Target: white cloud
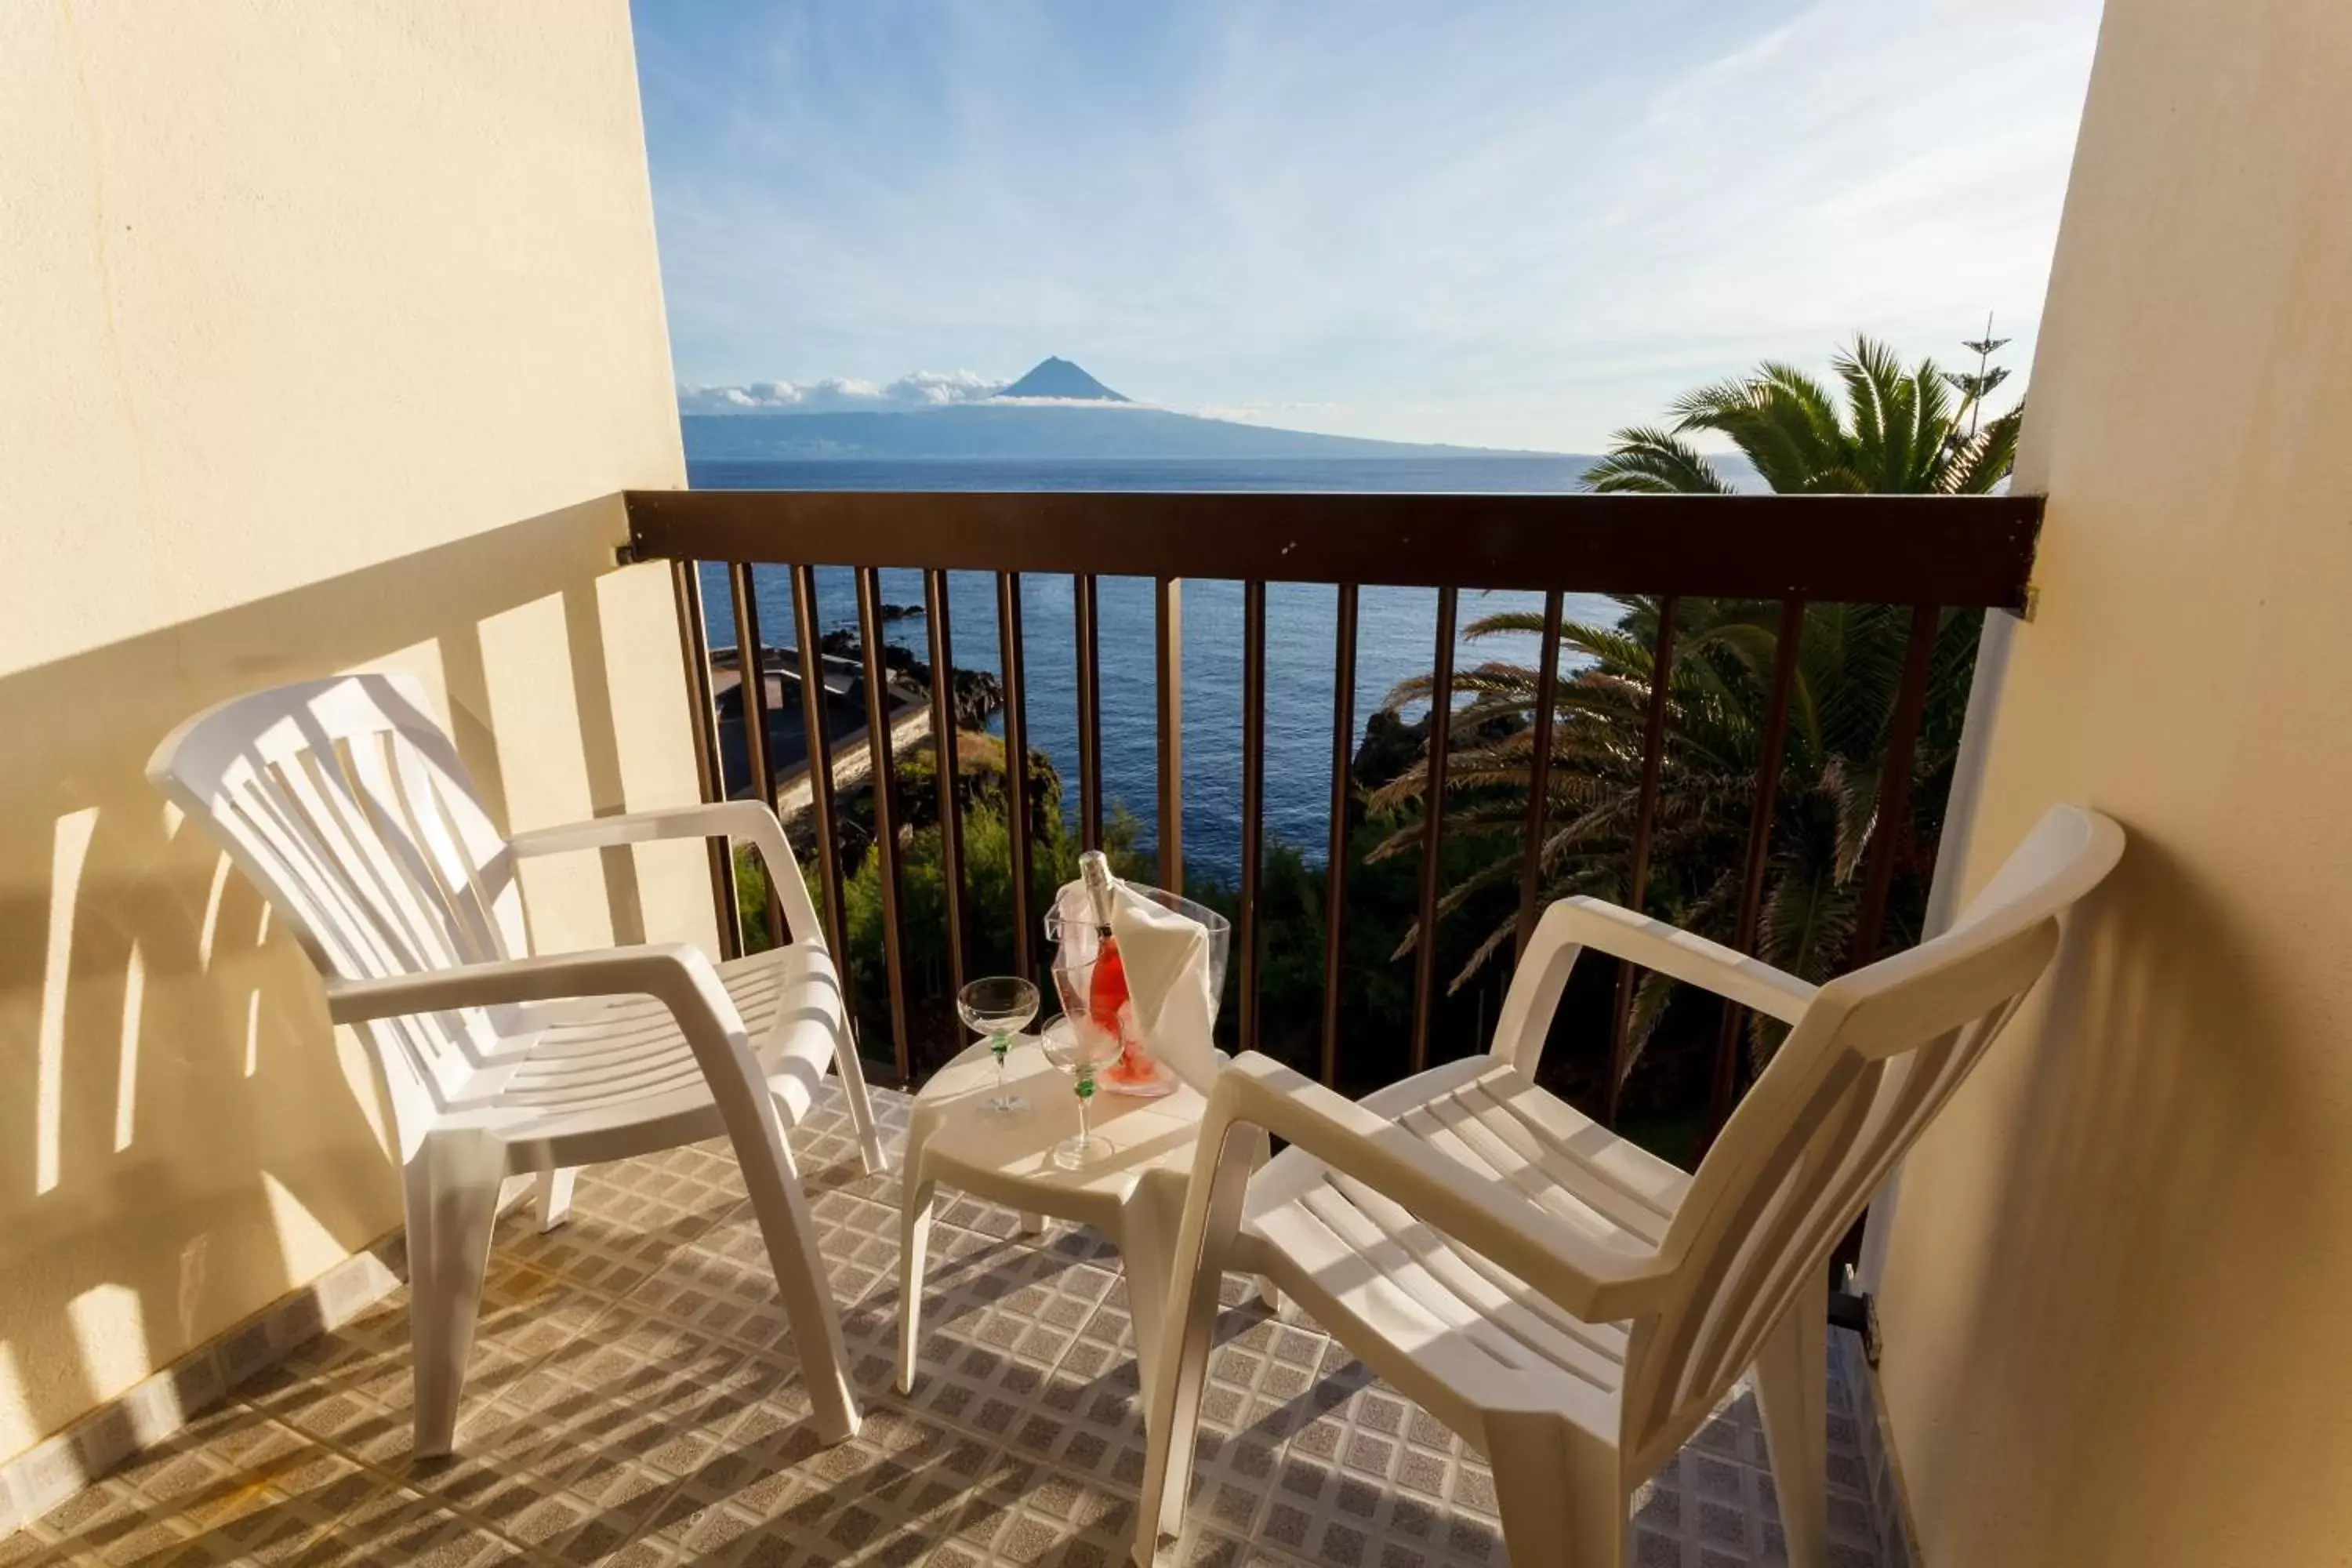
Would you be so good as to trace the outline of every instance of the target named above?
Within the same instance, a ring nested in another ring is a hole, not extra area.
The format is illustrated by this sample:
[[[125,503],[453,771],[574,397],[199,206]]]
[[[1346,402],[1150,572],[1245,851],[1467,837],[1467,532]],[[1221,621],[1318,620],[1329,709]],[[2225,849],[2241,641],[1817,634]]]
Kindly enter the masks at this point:
[[[833,377],[813,382],[758,382],[730,385],[681,385],[677,390],[680,411],[688,414],[760,414],[847,411],[894,411],[983,400],[1008,384],[966,370],[949,372],[916,371],[885,384],[852,378]]]
[[[928,405],[935,405],[976,401],[992,395],[1009,383],[1000,380],[990,380],[968,370],[944,373],[919,371],[898,378],[883,390],[883,395],[889,400]]]

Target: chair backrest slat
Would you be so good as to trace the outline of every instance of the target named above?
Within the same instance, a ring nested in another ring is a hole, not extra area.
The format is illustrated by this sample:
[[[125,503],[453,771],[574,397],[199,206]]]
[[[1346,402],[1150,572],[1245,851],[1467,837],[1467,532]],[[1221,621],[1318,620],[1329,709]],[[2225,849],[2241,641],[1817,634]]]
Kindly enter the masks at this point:
[[[1700,1166],[1664,1243],[1679,1285],[1665,1309],[1635,1326],[1629,1346],[1622,1436],[1628,1452],[1658,1459],[1686,1439],[1759,1353],[1766,1338],[1890,1172],[1972,1069],[2056,952],[2059,918],[2105,877],[2121,852],[2122,831],[2106,819],[2070,807],[2054,807],[1948,933],[1822,986]]]
[[[527,952],[509,848],[476,796],[461,762],[409,679],[371,673],[285,687],[232,700],[186,721],[160,745],[148,768],[150,779],[212,831],[238,867],[262,889],[322,973],[353,979],[423,973]],[[460,1089],[508,1023],[507,1010],[467,1009],[382,1021],[367,1026],[406,1137]]]
[[[393,868],[381,837],[372,827],[356,820],[340,777],[331,777],[329,764],[341,765],[332,753],[311,752],[274,764],[270,771],[279,794],[292,803],[320,855],[340,869],[354,891],[362,912],[377,932],[396,973],[416,973],[452,966],[456,959],[445,941],[437,940],[433,922],[414,907],[414,891]]]
[[[353,805],[361,812],[369,837],[390,855],[393,886],[413,921],[431,925],[436,947],[446,963],[466,963],[489,957],[461,904],[452,897],[434,863],[435,856],[400,799],[386,751],[391,737],[369,737],[345,743],[342,759]]]
[[[215,805],[215,822],[267,848],[268,856],[260,862],[267,875],[250,872],[287,919],[290,930],[313,951],[312,959],[326,973],[369,977],[395,973],[398,967],[352,889],[336,877],[319,875],[324,850],[278,792],[274,781],[248,776],[236,780]]]
[[[510,942],[477,890],[471,871],[423,759],[396,736],[353,747],[353,772],[373,813],[381,816],[389,833],[403,835],[419,849],[419,883],[430,887],[456,922],[454,937],[465,962],[485,962],[517,955],[522,944]]]
[[[407,728],[386,739],[391,756],[423,840],[434,847],[449,894],[475,912],[498,956],[520,956],[530,952],[513,855],[504,836],[490,820],[452,745],[436,729],[421,735]]]

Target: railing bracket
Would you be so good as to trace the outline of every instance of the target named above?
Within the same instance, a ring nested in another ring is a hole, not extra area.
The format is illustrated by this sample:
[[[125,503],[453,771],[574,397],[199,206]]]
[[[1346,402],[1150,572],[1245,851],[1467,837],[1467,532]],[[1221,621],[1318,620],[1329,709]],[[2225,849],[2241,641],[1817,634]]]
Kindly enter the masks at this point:
[[[1874,1297],[1865,1292],[1847,1289],[1832,1289],[1829,1294],[1828,1317],[1830,1326],[1849,1329],[1862,1337],[1868,1363],[1874,1368],[1879,1364],[1882,1344]]]

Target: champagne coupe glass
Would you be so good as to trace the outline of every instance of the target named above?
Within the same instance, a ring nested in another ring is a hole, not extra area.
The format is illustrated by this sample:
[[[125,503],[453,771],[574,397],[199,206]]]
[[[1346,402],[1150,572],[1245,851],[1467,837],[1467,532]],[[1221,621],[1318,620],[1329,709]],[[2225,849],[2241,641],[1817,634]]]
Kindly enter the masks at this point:
[[[1056,1167],[1076,1170],[1106,1158],[1113,1152],[1109,1141],[1091,1131],[1088,1116],[1097,1069],[1118,1059],[1124,1044],[1114,1021],[1108,1026],[1089,1009],[1093,963],[1055,964],[1055,978],[1067,1011],[1046,1025],[1039,1037],[1045,1056],[1055,1066],[1074,1074],[1079,1124],[1077,1134],[1056,1144],[1049,1155]]]
[[[983,1110],[999,1114],[1014,1114],[1028,1110],[1026,1100],[1006,1089],[1005,1062],[1013,1038],[1036,1016],[1041,1000],[1038,989],[1031,981],[1016,976],[992,976],[974,980],[962,987],[958,995],[958,1010],[966,1026],[986,1037],[995,1062],[995,1095],[983,1102]]]

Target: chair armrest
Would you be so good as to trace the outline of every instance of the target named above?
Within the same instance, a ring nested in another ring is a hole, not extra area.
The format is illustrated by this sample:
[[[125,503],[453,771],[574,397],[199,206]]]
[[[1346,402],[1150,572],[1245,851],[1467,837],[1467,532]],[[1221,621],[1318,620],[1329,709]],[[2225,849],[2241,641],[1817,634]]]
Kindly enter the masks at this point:
[[[1362,1182],[1421,1219],[1518,1277],[1570,1312],[1589,1322],[1608,1322],[1651,1312],[1670,1269],[1654,1249],[1628,1250],[1576,1227],[1503,1184],[1453,1160],[1404,1129],[1262,1055],[1247,1052],[1219,1074],[1203,1122],[1201,1147],[1214,1150],[1234,1121],[1259,1127],[1306,1151],[1331,1169]]]
[[[664,943],[480,963],[415,973],[359,980],[330,976],[324,984],[331,1020],[341,1025],[413,1014],[593,996],[648,994],[668,1006],[692,1042],[746,1034],[740,1015],[708,956],[688,943]]]
[[[751,843],[757,849],[782,907],[793,942],[824,942],[798,864],[773,808],[754,799],[689,805],[594,818],[518,833],[509,842],[518,858],[562,852],[676,839],[721,837]]]
[[[1521,959],[1497,1023],[1493,1051],[1532,1078],[1569,973],[1580,952],[1589,947],[1696,986],[1792,1026],[1811,1005],[1818,987],[1706,938],[1597,899],[1573,896],[1552,903],[1543,915]]]

